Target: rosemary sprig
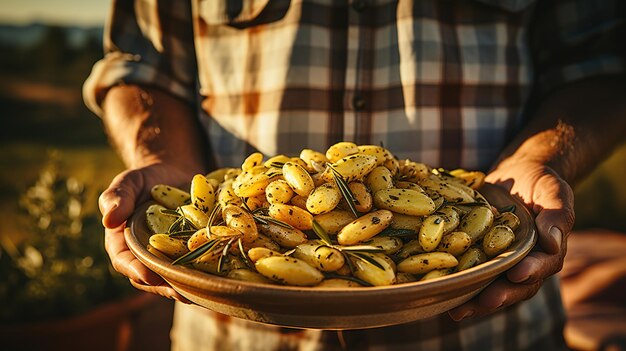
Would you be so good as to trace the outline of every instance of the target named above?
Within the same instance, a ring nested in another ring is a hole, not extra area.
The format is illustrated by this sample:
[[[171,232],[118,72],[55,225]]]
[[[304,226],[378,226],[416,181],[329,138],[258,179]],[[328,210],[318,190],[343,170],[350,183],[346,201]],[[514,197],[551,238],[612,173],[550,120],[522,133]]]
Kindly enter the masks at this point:
[[[283,167],[285,163],[283,162],[271,162],[269,165],[270,167],[275,168],[281,168]]]
[[[227,254],[230,249],[235,238],[230,238],[226,244],[224,245],[221,253],[218,260],[217,271],[219,273],[223,272],[222,271],[223,266],[225,258]]]
[[[175,233],[186,231],[196,230],[199,228],[197,228],[183,215],[177,212],[178,218],[172,223],[168,229],[168,235],[172,235],[170,234]]]
[[[378,234],[379,236],[400,237],[400,238],[411,237],[415,237],[417,234],[417,232],[409,229],[398,229],[387,227],[382,232]]]
[[[290,229],[294,229],[294,227],[287,223],[279,220],[272,217],[267,214],[268,210],[267,208],[259,208],[253,211],[249,211],[252,215],[255,220],[256,221],[262,224],[265,224],[272,223],[279,226]]]
[[[352,257],[356,258],[369,263],[382,270],[384,270],[384,266],[383,266],[377,261],[363,252],[349,251],[345,251],[345,254]]]
[[[337,274],[330,273],[326,273],[324,274],[326,279],[341,279],[353,281],[367,287],[372,287],[373,285],[365,281],[360,279],[353,276],[345,276]]]
[[[196,230],[183,230],[181,231],[168,233],[168,234],[170,237],[181,238],[186,238],[191,237],[195,232],[196,234]]]
[[[250,260],[245,251],[243,246],[242,239],[240,238],[238,238],[237,243],[241,257],[246,265],[247,266],[252,269],[254,266],[252,262]]]
[[[358,202],[354,196],[348,185],[346,181],[343,177],[332,165],[328,164],[327,166],[332,171],[333,178],[341,193],[347,203],[349,208],[352,213],[356,218],[360,217],[360,216],[355,206]]]
[[[181,216],[180,215],[180,213],[175,210],[167,209],[161,209],[160,212],[165,215],[177,217]]]
[[[209,218],[207,222],[207,230],[208,234],[211,234],[211,229],[210,229],[215,223],[217,217],[221,210],[221,205],[218,203],[217,202],[215,206],[212,210],[209,216]]]
[[[333,245],[331,240],[324,228],[314,219],[312,223],[312,228],[314,232],[319,239],[323,241],[326,245],[331,246]]]
[[[182,256],[172,262],[173,265],[180,265],[189,263],[205,254],[212,252],[217,249],[218,244],[224,240],[220,238],[215,238],[217,239],[212,239],[206,242],[199,246],[196,250],[189,252]]]
[[[498,209],[499,213],[510,212],[515,212],[516,208],[516,205],[514,204],[512,205],[511,205]]]

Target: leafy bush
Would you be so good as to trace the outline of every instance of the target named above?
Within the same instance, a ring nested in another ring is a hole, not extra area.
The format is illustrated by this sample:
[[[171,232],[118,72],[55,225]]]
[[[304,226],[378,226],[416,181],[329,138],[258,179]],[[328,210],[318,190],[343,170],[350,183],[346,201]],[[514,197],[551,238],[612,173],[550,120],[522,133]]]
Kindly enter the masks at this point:
[[[85,204],[96,199],[88,199],[86,185],[70,176],[60,174],[58,163],[53,160],[41,172],[38,180],[20,198],[20,209],[29,233],[28,238],[16,246],[4,240],[0,255],[0,275],[5,283],[0,284],[0,300],[4,302],[0,312],[0,322],[23,322],[71,316],[82,312],[96,305],[122,297],[134,291],[126,279],[112,270],[103,245],[103,231],[98,214],[84,212]]]

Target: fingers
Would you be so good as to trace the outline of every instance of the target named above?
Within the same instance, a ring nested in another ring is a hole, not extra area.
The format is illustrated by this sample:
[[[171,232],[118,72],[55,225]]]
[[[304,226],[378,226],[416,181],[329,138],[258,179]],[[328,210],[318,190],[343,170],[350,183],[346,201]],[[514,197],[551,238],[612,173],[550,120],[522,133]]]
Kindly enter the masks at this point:
[[[546,174],[537,181],[535,188],[533,199],[533,209],[537,215],[535,219],[538,232],[538,243],[545,252],[549,254],[555,254],[561,252],[561,246],[572,229],[574,222],[574,198],[572,189],[568,184],[556,175]]]
[[[130,283],[137,289],[158,295],[181,302],[186,304],[190,304],[192,302],[181,295],[165,282],[158,285],[147,285],[137,282],[130,278]]]
[[[131,215],[134,210],[136,203],[140,200],[146,197],[144,189],[144,178],[141,171],[130,170],[122,173],[115,177],[107,189],[100,195],[99,202],[100,211],[103,215],[103,225],[107,228],[115,228],[119,226]]]
[[[123,225],[115,229],[105,229],[105,248],[110,258],[113,268],[117,271],[135,281],[150,285],[158,285],[164,282],[162,278],[157,274],[151,271],[138,260],[127,247],[123,233]]]
[[[478,317],[492,313],[498,310],[523,300],[527,300],[536,294],[541,285],[542,281],[538,281],[528,284],[515,284],[508,281],[504,278],[498,278],[497,280],[482,291],[479,296],[460,306],[447,312],[453,320],[458,321],[472,317]]]

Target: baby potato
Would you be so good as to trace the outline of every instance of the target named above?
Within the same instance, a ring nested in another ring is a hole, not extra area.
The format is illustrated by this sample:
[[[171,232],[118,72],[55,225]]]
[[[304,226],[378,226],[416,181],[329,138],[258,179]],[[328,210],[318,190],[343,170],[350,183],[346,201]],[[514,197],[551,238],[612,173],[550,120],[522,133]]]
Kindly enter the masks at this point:
[[[233,191],[238,197],[243,198],[251,197],[263,194],[265,193],[265,189],[271,181],[270,177],[265,173],[255,173],[251,170],[249,171],[245,171],[237,176],[232,184]]]
[[[327,213],[321,214],[314,216],[315,221],[329,234],[336,234],[344,227],[355,219],[352,213],[348,211],[339,209],[335,209]]]
[[[471,238],[465,232],[456,231],[451,233],[445,234],[436,250],[438,251],[450,253],[454,256],[458,256],[462,254],[470,247],[471,243]]]
[[[430,252],[411,256],[410,256],[399,263],[397,267],[398,271],[413,274],[424,274],[436,269],[452,268],[456,266],[458,263],[457,259],[451,254],[443,252]]]
[[[338,244],[345,245],[353,245],[369,239],[373,237],[390,225],[393,215],[389,210],[377,210],[364,215],[356,219],[341,229],[337,236]]]
[[[154,233],[167,233],[171,225],[175,222],[176,218],[175,216],[163,214],[162,211],[167,209],[163,206],[158,204],[151,204],[146,211],[146,222],[150,230]]]
[[[390,189],[384,189],[377,191],[374,195],[374,203],[375,207],[380,208],[407,215],[420,216],[428,215],[434,212],[436,208],[433,200],[426,195],[415,190],[392,188]]]
[[[420,244],[424,251],[429,252],[433,251],[439,244],[443,236],[444,226],[444,221],[442,217],[437,215],[430,215],[425,218],[419,231],[419,240]]]
[[[375,156],[377,160],[376,162],[378,166],[382,165],[387,161],[393,159],[393,156],[390,151],[381,146],[375,145],[358,145],[357,148],[359,153],[362,154]]]
[[[344,257],[340,251],[334,248],[314,242],[304,243],[297,246],[294,251],[293,256],[302,260],[303,260],[321,271],[330,272],[336,271],[343,267],[345,263]]]
[[[268,212],[270,216],[278,220],[288,224],[298,229],[303,230],[307,230],[312,229],[312,225],[313,217],[309,212],[301,208],[291,205],[281,204],[277,203],[270,205]]]
[[[415,231],[417,233],[421,226],[423,221],[423,217],[410,215],[402,214],[395,212],[393,212],[393,219],[390,227],[394,229],[403,229]]]
[[[229,205],[234,205],[238,206],[242,204],[242,201],[240,197],[236,195],[234,191],[233,186],[234,179],[228,179],[221,183],[218,189],[218,203],[222,209]]]
[[[438,278],[445,276],[449,274],[449,269],[436,269],[427,273],[420,278],[420,281],[423,281]]]
[[[366,175],[376,167],[376,157],[371,155],[353,154],[355,155],[348,156],[341,159],[332,164],[333,169],[341,175],[346,182],[350,182],[363,179]],[[329,168],[324,172],[323,177],[328,183],[334,180],[334,172]]]
[[[238,269],[233,269],[228,272],[227,277],[233,279],[241,281],[245,281],[249,282],[265,284],[273,284],[273,281],[256,272],[249,269],[240,268]]]
[[[342,289],[344,289],[358,287],[362,287],[363,285],[351,280],[338,278],[333,278],[329,279],[325,279],[320,283],[315,287],[321,288]]]
[[[451,206],[445,206],[437,210],[436,214],[440,216],[444,221],[444,234],[450,233],[457,228],[460,223],[460,214]]]
[[[209,219],[206,213],[202,211],[190,203],[189,205],[183,205],[178,208],[178,212],[182,214],[187,220],[191,222],[193,226],[197,229],[204,227],[207,225]]]
[[[259,153],[260,152],[257,152],[250,154],[243,162],[241,167],[242,171],[247,172],[251,170],[255,167],[263,164],[263,154]]]
[[[191,197],[189,193],[178,188],[162,184],[154,186],[151,190],[151,196],[156,202],[169,209],[175,209],[183,205],[189,201]]]
[[[367,261],[359,259],[351,259],[355,270],[354,275],[358,278],[375,286],[380,286],[391,285],[395,283],[396,276],[395,271],[395,265],[392,260],[383,254],[369,253],[365,253],[369,258],[374,260],[383,267],[382,269]]]
[[[514,231],[518,228],[520,224],[520,220],[517,215],[516,215],[512,212],[503,212],[495,218],[493,225],[504,225],[508,227],[513,231]]]
[[[306,234],[300,230],[296,228],[289,228],[270,222],[266,224],[258,224],[257,226],[261,233],[273,241],[277,243],[281,246],[287,248],[293,248],[307,241]]]
[[[497,255],[502,252],[508,248],[515,238],[515,234],[508,226],[502,225],[497,225],[490,229],[485,235],[483,239],[482,246],[483,250],[487,256],[492,257]]]
[[[383,166],[378,166],[371,171],[367,176],[365,182],[367,186],[373,194],[379,190],[389,189],[394,186],[393,181],[393,177],[390,170]]]
[[[265,195],[267,200],[270,204],[277,203],[281,203],[285,204],[289,202],[294,195],[294,192],[290,185],[283,179],[278,179],[269,183],[265,190]]]
[[[314,184],[313,180],[308,172],[301,166],[291,161],[287,162],[283,165],[283,176],[285,180],[291,187],[296,194],[307,197],[314,188]]]
[[[354,181],[349,183],[348,182],[348,187],[351,191],[356,201],[355,208],[358,212],[365,213],[369,212],[372,208],[373,201],[372,196],[366,185],[359,181]]]
[[[179,239],[170,237],[166,234],[152,234],[149,239],[149,245],[161,252],[167,256],[173,259],[177,258],[185,254],[189,251],[186,244],[184,240]]]
[[[275,256],[281,257],[285,257],[280,252],[263,247],[256,247],[248,250],[247,254],[249,259],[253,262],[256,262],[263,258]]]
[[[462,219],[457,229],[466,233],[470,236],[472,243],[474,243],[481,239],[488,229],[493,225],[494,215],[490,208],[485,206],[478,206],[471,209],[469,213]]]
[[[258,230],[254,219],[251,214],[239,206],[231,205],[227,205],[222,211],[223,219],[227,226],[237,230],[243,234],[242,238],[244,242],[250,242],[255,240],[258,236]]]
[[[416,254],[425,253],[425,252],[421,246],[418,239],[413,239],[404,244],[401,248],[396,254],[397,257],[400,258],[404,259],[408,257]]]
[[[370,239],[362,242],[363,245],[367,245],[376,247],[382,249],[382,253],[389,255],[395,254],[397,252],[402,248],[403,244],[402,239],[398,238],[399,237],[385,236],[378,235]]]
[[[197,174],[192,178],[190,194],[191,198],[191,204],[206,214],[210,214],[212,210],[215,205],[215,192],[213,187],[207,178],[206,178],[201,174]]]
[[[341,159],[359,152],[358,146],[354,143],[350,142],[340,142],[335,144],[328,148],[325,155],[327,159],[331,162],[336,162]]]
[[[270,256],[262,258],[255,262],[255,266],[258,272],[267,278],[287,285],[304,286],[313,286],[318,284],[324,279],[324,275],[319,271],[304,261],[296,258],[285,256]]]
[[[336,185],[332,183],[326,183],[312,190],[306,201],[306,209],[313,215],[325,213],[329,212],[335,208],[339,203],[341,199],[341,193]]]
[[[473,267],[485,262],[487,258],[484,252],[480,248],[474,247],[470,247],[464,254],[459,257],[459,263],[457,267],[456,266],[456,271],[462,271]]]

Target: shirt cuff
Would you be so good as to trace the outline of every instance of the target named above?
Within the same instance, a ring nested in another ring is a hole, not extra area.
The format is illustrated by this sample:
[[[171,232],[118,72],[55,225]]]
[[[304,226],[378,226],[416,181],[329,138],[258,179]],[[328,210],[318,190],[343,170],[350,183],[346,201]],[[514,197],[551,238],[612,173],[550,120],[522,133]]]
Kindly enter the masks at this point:
[[[538,91],[541,96],[545,96],[565,85],[591,77],[607,75],[620,75],[626,73],[626,69],[623,58],[611,55],[607,55],[602,57],[597,57],[584,61],[562,66],[548,70],[541,75],[538,81]]]
[[[101,117],[103,113],[101,105],[109,89],[115,86],[125,84],[133,84],[156,87],[164,90],[190,103],[195,101],[196,95],[190,87],[178,81],[163,73],[153,66],[141,61],[138,55],[127,54],[115,52],[108,54],[94,65],[91,73],[83,85],[83,97],[85,105],[93,112],[97,115]]]

